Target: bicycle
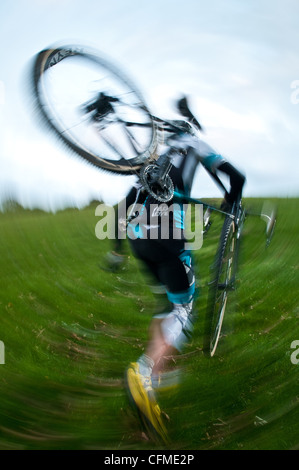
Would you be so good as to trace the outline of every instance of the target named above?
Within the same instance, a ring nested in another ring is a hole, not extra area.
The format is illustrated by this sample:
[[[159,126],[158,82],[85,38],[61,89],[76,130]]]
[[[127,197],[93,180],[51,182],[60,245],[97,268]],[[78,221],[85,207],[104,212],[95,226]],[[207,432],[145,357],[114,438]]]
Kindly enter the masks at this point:
[[[124,175],[137,174],[144,188],[159,202],[167,202],[174,198],[201,204],[207,208],[205,215],[205,231],[209,229],[211,212],[215,211],[225,216],[220,236],[218,248],[212,267],[211,280],[209,284],[209,297],[204,330],[204,353],[210,356],[214,356],[220,337],[226,305],[231,291],[235,289],[235,284],[241,235],[245,219],[248,214],[242,204],[242,200],[237,201],[228,213],[219,208],[175,192],[169,173],[171,167],[170,156],[157,159],[158,137],[159,132],[172,129],[178,125],[173,121],[163,121],[152,115],[136,85],[108,60],[96,51],[79,46],[61,46],[43,50],[35,57],[33,65],[33,93],[39,116],[52,132],[74,153],[102,170]],[[262,216],[267,223],[266,235],[268,245],[274,232],[276,217],[274,212],[270,216],[266,214],[252,214]],[[225,188],[222,183],[215,175],[211,175],[224,192]],[[183,120],[181,124],[188,131],[189,123]],[[133,209],[127,218],[129,222],[134,215]]]

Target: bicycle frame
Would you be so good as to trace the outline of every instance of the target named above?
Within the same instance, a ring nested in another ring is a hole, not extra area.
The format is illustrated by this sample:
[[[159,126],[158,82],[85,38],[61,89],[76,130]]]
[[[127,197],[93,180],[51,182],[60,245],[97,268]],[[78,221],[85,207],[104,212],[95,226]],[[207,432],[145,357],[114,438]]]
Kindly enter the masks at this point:
[[[232,218],[233,220],[235,217],[236,216],[232,213],[227,212],[223,211],[222,210],[199,199],[198,199],[188,196],[185,195],[176,191],[174,191],[174,195],[173,193],[174,198],[183,200],[197,204],[201,204],[205,207],[211,211],[215,211],[219,213],[223,214]]]

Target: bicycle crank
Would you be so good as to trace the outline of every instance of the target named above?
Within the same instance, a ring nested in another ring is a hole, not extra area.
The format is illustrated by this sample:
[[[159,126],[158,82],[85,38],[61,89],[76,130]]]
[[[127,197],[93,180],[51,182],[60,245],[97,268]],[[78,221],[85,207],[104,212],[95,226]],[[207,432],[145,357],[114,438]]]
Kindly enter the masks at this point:
[[[141,170],[140,175],[140,179],[142,184],[147,192],[155,199],[160,202],[167,202],[171,200],[173,196],[174,192],[174,186],[172,180],[168,174],[164,174],[161,178],[161,166],[155,163],[150,163]]]

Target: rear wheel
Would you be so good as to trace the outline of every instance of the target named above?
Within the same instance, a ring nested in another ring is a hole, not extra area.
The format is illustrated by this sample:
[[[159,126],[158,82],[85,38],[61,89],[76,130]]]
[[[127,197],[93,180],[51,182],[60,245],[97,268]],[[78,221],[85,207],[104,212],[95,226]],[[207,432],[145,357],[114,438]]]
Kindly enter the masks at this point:
[[[65,145],[79,156],[100,168],[116,173],[135,173],[154,152],[156,144],[155,129],[151,115],[139,90],[119,69],[95,51],[78,46],[65,46],[56,48],[43,50],[35,58],[33,69],[33,92],[39,114],[48,127]]]

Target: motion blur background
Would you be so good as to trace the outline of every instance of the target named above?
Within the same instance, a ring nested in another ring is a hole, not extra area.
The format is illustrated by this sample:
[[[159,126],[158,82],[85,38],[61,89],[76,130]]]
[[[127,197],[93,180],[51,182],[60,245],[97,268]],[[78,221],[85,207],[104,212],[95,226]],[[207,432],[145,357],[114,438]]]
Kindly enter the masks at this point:
[[[299,30],[299,0],[59,0],[0,0],[0,280],[0,355],[0,449],[120,449],[149,448],[151,442],[143,441],[136,418],[129,411],[123,378],[128,362],[136,360],[147,341],[147,330],[155,305],[155,300],[133,257],[129,257],[120,275],[100,269],[111,247],[110,240],[97,240],[95,210],[100,199],[109,204],[117,203],[125,194],[132,182],[132,177],[113,176],[98,170],[71,155],[35,121],[28,86],[33,58],[40,50],[59,43],[87,45],[101,51],[137,83],[152,113],[165,118],[175,118],[174,99],[184,93],[189,96],[191,109],[204,128],[203,138],[246,174],[246,207],[259,214],[265,202],[277,204],[278,215],[275,233],[269,247],[265,250],[265,223],[258,217],[248,217],[245,224],[239,271],[240,282],[227,307],[223,328],[224,336],[213,359],[204,358],[201,348],[211,266],[217,247],[222,219],[215,217],[204,243],[204,249],[194,252],[200,296],[196,304],[198,319],[192,340],[176,363],[184,371],[181,387],[161,397],[161,407],[168,415],[173,449],[298,449],[298,372],[297,353],[299,305],[298,200]],[[195,197],[220,197],[219,190],[203,171],[198,170],[193,193]],[[5,202],[10,199],[19,202],[26,209]]]
[[[1,71],[0,76],[0,203],[9,196],[29,208],[37,207],[53,211],[69,206],[81,207],[96,199],[115,204],[126,192],[133,179],[104,174],[82,162],[72,158],[33,122],[30,107],[30,97],[26,88],[32,58],[39,51],[58,42],[86,44],[102,51],[127,72],[139,86],[152,112],[162,117],[175,117],[173,99],[182,93],[189,95],[192,110],[205,129],[204,139],[247,174],[246,196],[252,197],[266,196],[285,197],[298,196],[299,145],[297,128],[299,109],[298,97],[299,61],[298,55],[299,33],[298,27],[299,3],[295,0],[252,0],[245,2],[234,0],[220,1],[186,0],[182,2],[175,0],[59,0],[2,0],[0,4]],[[218,195],[216,187],[201,174],[193,196],[206,197]]]

